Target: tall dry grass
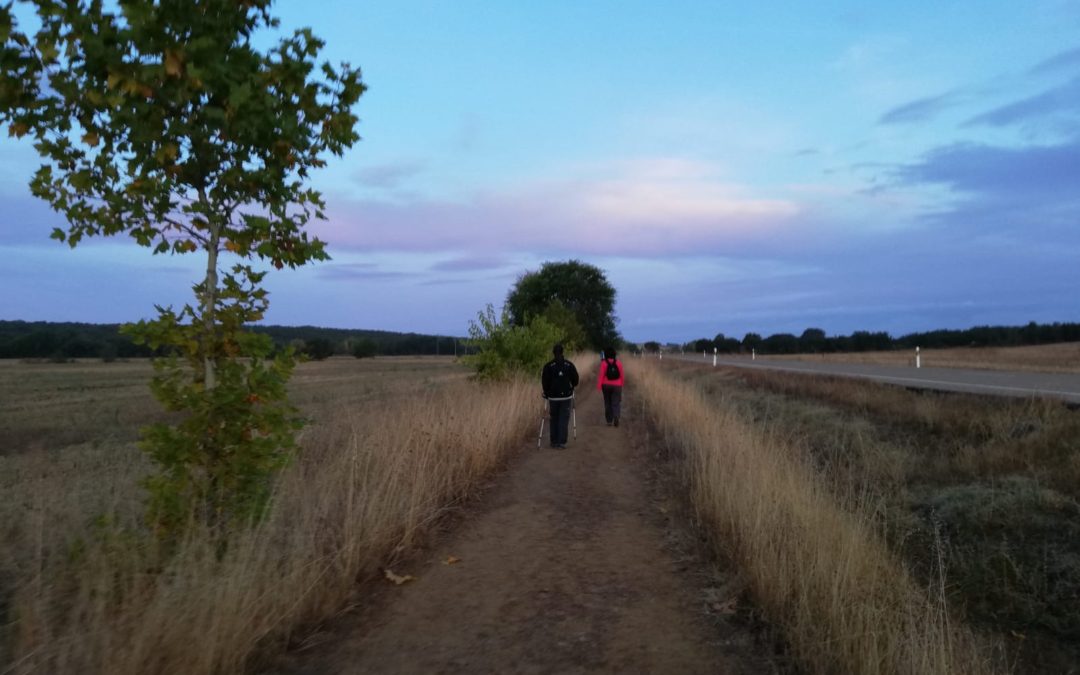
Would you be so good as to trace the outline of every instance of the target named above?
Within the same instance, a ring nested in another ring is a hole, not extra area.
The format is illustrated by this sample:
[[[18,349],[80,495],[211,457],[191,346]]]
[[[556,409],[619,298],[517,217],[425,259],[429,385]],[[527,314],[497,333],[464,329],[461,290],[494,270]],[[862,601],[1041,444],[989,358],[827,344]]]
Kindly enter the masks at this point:
[[[806,458],[704,396],[698,389],[664,375],[659,364],[641,362],[636,379],[637,391],[667,443],[685,453],[685,472],[696,513],[722,554],[733,559],[745,573],[753,596],[768,617],[783,630],[796,657],[816,673],[896,674],[990,673],[996,669],[972,632],[950,620],[944,601],[944,588],[920,588],[875,533],[871,514],[874,505],[868,502],[862,509],[846,510],[818,479]]]
[[[289,640],[293,633],[340,611],[361,580],[373,576],[397,552],[407,549],[445,509],[470,493],[521,443],[538,411],[537,385],[531,381],[486,385],[458,381],[429,392],[365,405],[360,413],[351,405],[325,411],[326,423],[312,427],[302,441],[303,455],[281,477],[269,516],[253,530],[237,533],[223,552],[207,532],[194,531],[176,554],[166,557],[155,549],[129,518],[137,493],[115,495],[114,524],[86,525],[80,536],[50,537],[50,500],[59,495],[26,496],[38,501],[23,532],[22,545],[29,548],[4,568],[13,578],[14,595],[0,601],[3,644],[0,673],[106,673],[115,674],[235,672],[252,665],[252,659]]]

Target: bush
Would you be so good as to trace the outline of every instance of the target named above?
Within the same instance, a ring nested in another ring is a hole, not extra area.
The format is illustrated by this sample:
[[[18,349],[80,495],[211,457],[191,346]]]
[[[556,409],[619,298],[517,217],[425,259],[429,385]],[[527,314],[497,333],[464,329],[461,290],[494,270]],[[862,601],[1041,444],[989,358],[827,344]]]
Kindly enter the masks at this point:
[[[548,360],[553,345],[561,339],[563,331],[542,317],[535,317],[523,326],[514,326],[509,315],[505,310],[499,318],[490,303],[483,312],[479,312],[477,321],[470,323],[468,346],[478,350],[476,354],[463,357],[463,361],[475,370],[478,377],[485,379],[504,379],[516,373],[538,375],[544,363]]]

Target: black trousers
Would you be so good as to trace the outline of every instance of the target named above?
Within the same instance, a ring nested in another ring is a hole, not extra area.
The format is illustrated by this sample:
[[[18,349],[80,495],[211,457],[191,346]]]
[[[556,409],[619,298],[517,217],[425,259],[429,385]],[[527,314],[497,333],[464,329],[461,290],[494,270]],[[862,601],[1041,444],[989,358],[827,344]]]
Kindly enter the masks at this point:
[[[570,399],[558,401],[556,400],[549,400],[550,426],[550,441],[552,445],[566,445],[568,438],[568,432],[572,403],[574,402]]]
[[[605,416],[606,421],[610,423],[620,418],[621,410],[622,386],[611,385],[603,384],[602,391],[604,400]]]

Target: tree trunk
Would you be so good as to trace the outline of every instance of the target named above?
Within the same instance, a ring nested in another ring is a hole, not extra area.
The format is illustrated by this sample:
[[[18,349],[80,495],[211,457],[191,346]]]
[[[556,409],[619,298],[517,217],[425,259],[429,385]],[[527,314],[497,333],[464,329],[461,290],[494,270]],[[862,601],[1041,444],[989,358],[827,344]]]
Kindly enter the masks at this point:
[[[207,249],[208,253],[207,267],[202,300],[203,339],[204,361],[204,386],[206,390],[213,390],[216,385],[215,360],[216,346],[215,315],[217,284],[218,286],[217,261],[221,225],[213,224],[210,227],[210,237]]]

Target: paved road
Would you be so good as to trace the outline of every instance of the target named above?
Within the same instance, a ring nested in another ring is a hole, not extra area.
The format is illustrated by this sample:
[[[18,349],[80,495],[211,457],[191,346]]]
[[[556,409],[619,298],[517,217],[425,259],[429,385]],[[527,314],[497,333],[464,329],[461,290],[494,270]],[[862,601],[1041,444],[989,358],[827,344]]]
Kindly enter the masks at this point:
[[[770,361],[762,357],[752,362],[749,358],[719,358],[718,365],[834,375],[839,376],[863,378],[914,388],[1020,397],[1045,396],[1080,404],[1080,374],[1067,374],[957,369],[951,368],[922,368],[827,362],[797,361]],[[668,357],[694,362],[711,364],[711,355],[707,361],[696,355],[675,355]]]

